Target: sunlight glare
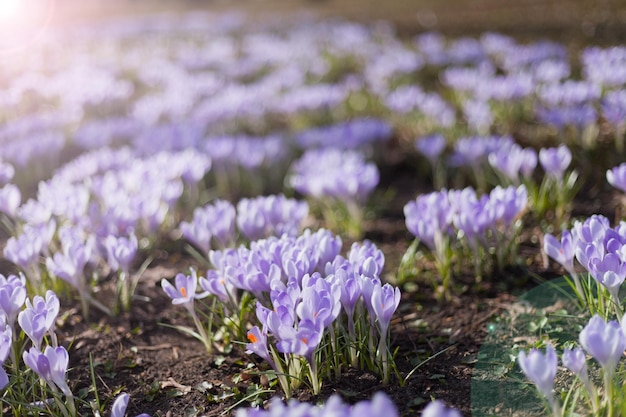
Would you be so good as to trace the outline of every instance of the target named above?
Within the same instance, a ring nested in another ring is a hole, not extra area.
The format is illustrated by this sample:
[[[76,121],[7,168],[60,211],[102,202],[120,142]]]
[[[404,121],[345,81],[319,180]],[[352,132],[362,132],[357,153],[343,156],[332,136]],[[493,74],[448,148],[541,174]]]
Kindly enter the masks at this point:
[[[8,23],[20,18],[20,16],[23,10],[23,0],[0,0],[0,24],[6,22]]]
[[[46,29],[51,21],[54,7],[54,0],[0,0],[0,55],[21,51],[26,49],[43,36]]]

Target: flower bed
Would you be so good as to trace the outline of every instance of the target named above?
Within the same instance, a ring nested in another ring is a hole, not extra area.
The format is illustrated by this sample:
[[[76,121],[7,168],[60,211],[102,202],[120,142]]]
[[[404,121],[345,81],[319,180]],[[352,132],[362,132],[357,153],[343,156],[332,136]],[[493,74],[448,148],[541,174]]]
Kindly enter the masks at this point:
[[[513,305],[510,296],[565,270],[567,276],[560,315],[589,321],[572,340],[555,339],[546,329],[550,316],[528,332],[539,333],[531,342],[502,348],[519,360],[509,363],[536,384],[553,414],[584,412],[610,416],[622,413],[620,359],[626,346],[620,325],[624,312],[619,290],[626,276],[623,224],[618,223],[624,188],[626,49],[589,47],[578,54],[555,42],[523,43],[492,32],[477,38],[448,39],[434,32],[401,39],[388,26],[369,27],[339,20],[252,23],[243,16],[194,14],[162,16],[63,32],[0,68],[0,214],[6,237],[0,294],[2,408],[8,414],[44,413],[61,416],[147,413],[151,415],[398,415],[451,416],[458,414],[436,398],[476,415],[484,411],[469,395],[471,366],[481,359],[477,349],[501,310]],[[599,362],[604,380],[587,378],[585,352]],[[558,351],[571,374],[554,389]],[[323,403],[317,408],[296,400]]]

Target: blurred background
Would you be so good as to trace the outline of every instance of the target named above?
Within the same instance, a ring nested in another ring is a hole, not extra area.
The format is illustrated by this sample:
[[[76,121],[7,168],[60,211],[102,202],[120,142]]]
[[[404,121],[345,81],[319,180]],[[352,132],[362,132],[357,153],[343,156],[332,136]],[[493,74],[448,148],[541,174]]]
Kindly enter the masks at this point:
[[[622,0],[153,0],[152,0],[56,0],[53,25],[64,25],[76,23],[86,23],[118,16],[127,16],[166,12],[184,12],[192,10],[218,11],[239,10],[258,15],[286,15],[305,12],[328,16],[339,16],[359,21],[385,20],[394,23],[399,30],[411,33],[435,30],[452,35],[471,35],[488,31],[498,31],[521,38],[539,35],[564,42],[583,40],[605,43],[620,43],[626,40],[626,1]]]

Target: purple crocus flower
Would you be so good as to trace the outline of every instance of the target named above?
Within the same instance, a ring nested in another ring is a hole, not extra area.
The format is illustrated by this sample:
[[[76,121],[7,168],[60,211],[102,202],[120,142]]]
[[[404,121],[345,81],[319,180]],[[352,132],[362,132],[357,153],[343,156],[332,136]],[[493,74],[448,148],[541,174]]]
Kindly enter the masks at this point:
[[[360,281],[357,276],[355,276],[354,272],[347,272],[343,269],[339,269],[331,276],[327,278],[332,280],[341,290],[340,302],[348,318],[348,324],[353,326],[353,316],[356,305],[361,296],[361,288]]]
[[[618,133],[623,132],[626,125],[626,92],[625,88],[620,90],[612,91],[607,91],[601,102],[602,113],[605,119],[616,129]]]
[[[237,205],[237,212],[236,223],[239,230],[245,237],[251,241],[272,236],[279,236],[286,234],[289,236],[296,236],[304,219],[308,216],[309,210],[308,202],[287,198],[283,195],[271,195],[249,199],[245,198],[240,200]]]
[[[571,274],[574,270],[574,263],[575,247],[571,233],[567,230],[564,230],[561,235],[561,239],[560,243],[552,234],[546,234],[544,237],[544,246],[543,248],[545,253],[560,264]]]
[[[570,165],[572,158],[571,153],[567,146],[561,145],[557,148],[542,148],[539,152],[539,160],[546,174],[558,180],[562,180],[565,171]]]
[[[547,398],[551,405],[555,402],[552,392],[554,384],[554,379],[556,375],[558,362],[557,356],[553,347],[548,344],[546,348],[545,354],[534,347],[528,354],[524,351],[520,351],[518,357],[518,362],[523,372],[532,382],[536,384],[540,392]]]
[[[15,169],[13,165],[7,162],[1,161],[0,159],[0,185],[6,184],[7,183],[14,179],[13,178],[15,173]]]
[[[138,242],[135,234],[131,232],[128,237],[118,237],[110,235],[104,239],[104,243],[107,253],[107,260],[111,270],[128,272],[138,249]]]
[[[26,281],[24,275],[20,274],[19,276],[13,275],[6,277],[0,273],[0,309],[6,317],[6,323],[9,327],[13,327],[16,319],[27,297],[26,286]]]
[[[10,237],[7,241],[3,251],[5,258],[17,265],[24,270],[28,270],[30,266],[38,261],[39,256],[43,249],[43,241],[41,236],[33,232],[25,231],[16,237],[14,236]]]
[[[436,161],[444,150],[446,146],[446,142],[445,138],[441,135],[431,135],[429,136],[421,137],[415,140],[414,144],[415,148],[429,160],[431,164],[436,162]]]
[[[5,316],[0,315],[0,389],[3,389],[9,383],[9,379],[7,374],[3,367],[4,363],[8,357],[10,352],[12,348],[12,338],[13,332],[11,327],[7,325]]]
[[[267,335],[262,332],[258,327],[259,326],[255,326],[247,332],[247,338],[249,342],[246,345],[246,354],[255,353],[266,361],[271,365],[274,370],[276,370],[276,367],[271,357],[267,344]]]
[[[372,290],[371,301],[372,309],[378,322],[381,336],[381,338],[386,338],[388,328],[392,317],[399,304],[401,295],[398,287],[394,287],[387,283],[383,285],[375,285]]]
[[[182,273],[178,273],[175,277],[175,286],[171,284],[168,280],[162,278],[161,285],[166,294],[172,299],[172,304],[180,304],[193,311],[194,300],[203,295],[196,293],[198,278],[195,270],[191,268],[190,275],[185,275]]]
[[[86,284],[83,271],[85,266],[91,257],[91,246],[82,242],[78,241],[65,249],[63,253],[59,252],[55,253],[52,258],[46,258],[46,267],[52,274],[62,279],[80,291],[84,291]]]
[[[324,332],[323,323],[319,322],[316,323],[307,319],[299,321],[297,329],[285,326],[280,329],[278,336],[280,339],[276,346],[278,350],[283,353],[290,353],[302,356],[307,360],[310,365],[314,362],[313,355],[315,350],[320,343]]]
[[[607,170],[606,177],[609,184],[616,188],[620,189],[621,191],[626,192],[626,163],[619,164],[620,165],[609,170]]]
[[[537,163],[537,155],[535,150],[531,148],[523,148],[516,144],[511,145],[513,146],[500,148],[488,155],[488,159],[491,166],[502,173],[515,184],[519,183],[520,172],[526,179],[530,176],[535,168]]]
[[[422,417],[461,417],[461,413],[457,410],[452,408],[447,407],[442,401],[436,400],[430,403],[426,406],[422,412]]]
[[[223,200],[216,200],[211,204],[201,207],[195,209],[192,222],[181,222],[180,229],[184,237],[203,251],[203,254],[207,254],[211,248],[211,240],[214,238],[221,247],[229,246],[234,239],[236,213],[235,208],[230,202]]]
[[[27,299],[25,309],[18,314],[18,322],[20,326],[32,342],[34,347],[40,350],[42,341],[46,331],[52,336],[55,346],[56,344],[56,338],[54,335],[55,321],[58,315],[60,306],[59,300],[55,293],[48,289],[45,298],[38,296],[34,297],[32,303]]]
[[[563,365],[571,371],[583,381],[586,385],[588,381],[588,375],[586,358],[585,354],[583,350],[577,347],[573,349],[566,348],[562,355],[562,359]]]
[[[509,227],[513,222],[522,212],[526,207],[528,203],[528,193],[526,188],[523,184],[519,186],[503,188],[499,186],[495,187],[489,194],[489,204],[492,210],[495,210],[496,217],[496,221],[501,222],[504,226]]]
[[[605,371],[612,375],[618,363],[626,348],[626,337],[622,331],[620,324],[616,321],[605,322],[600,316],[594,315],[580,333],[579,338],[580,343],[585,350],[598,361]]]
[[[111,410],[111,417],[124,417],[126,412],[130,397],[127,393],[121,393],[115,400]],[[151,417],[147,414],[143,413],[136,416],[137,417]]]
[[[608,253],[601,257],[592,256],[589,260],[588,268],[594,278],[606,288],[608,289],[615,301],[619,301],[618,293],[621,285],[626,278],[626,263],[623,262],[618,254],[612,253]]]
[[[372,242],[368,240],[360,242],[354,242],[351,247],[348,253],[348,260],[356,273],[366,275],[371,277],[380,275],[383,269],[385,262],[385,258],[383,252]]]
[[[411,201],[404,206],[404,212],[407,229],[416,237],[433,251],[437,250],[437,244],[448,231],[453,219],[453,212],[446,189],[441,191],[418,196],[415,201]]]
[[[301,320],[309,320],[318,325],[323,329],[329,326],[337,317],[341,308],[340,299],[341,295],[341,291],[338,285],[333,285],[317,273],[312,276],[305,275],[302,281],[302,290],[300,294],[301,302],[296,306],[296,311]]]
[[[12,184],[5,184],[0,190],[0,212],[5,214],[10,217],[15,217],[16,213],[21,201],[21,194],[19,189],[16,185]]]
[[[26,365],[40,376],[50,387],[60,389],[67,397],[71,396],[71,391],[67,383],[65,378],[68,366],[69,358],[67,351],[64,347],[59,347],[53,348],[47,345],[43,353],[34,347],[23,353],[23,359]]]
[[[212,270],[208,270],[206,276],[207,277],[199,277],[199,284],[203,290],[218,297],[223,303],[229,303],[233,302],[236,303],[237,297],[237,290],[234,285],[222,276],[218,271]]]
[[[379,180],[379,171],[374,163],[367,163],[358,152],[333,148],[313,149],[306,151],[304,155],[292,165],[292,174],[289,181],[291,186],[297,191],[303,194],[317,199],[327,197],[347,202],[351,201],[358,202],[364,201],[378,184]]]
[[[347,416],[350,417],[380,416],[393,417],[398,417],[398,412],[394,403],[390,400],[388,396],[381,392],[376,392],[370,401],[361,401],[354,405]],[[448,417],[455,417],[451,415]]]

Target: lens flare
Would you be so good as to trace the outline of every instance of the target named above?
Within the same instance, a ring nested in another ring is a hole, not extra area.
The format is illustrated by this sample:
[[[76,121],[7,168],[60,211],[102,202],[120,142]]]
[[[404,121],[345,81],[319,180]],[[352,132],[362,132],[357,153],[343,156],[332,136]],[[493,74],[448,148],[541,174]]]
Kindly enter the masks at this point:
[[[26,49],[42,37],[52,18],[54,9],[54,0],[0,0],[0,54],[19,52]]]

